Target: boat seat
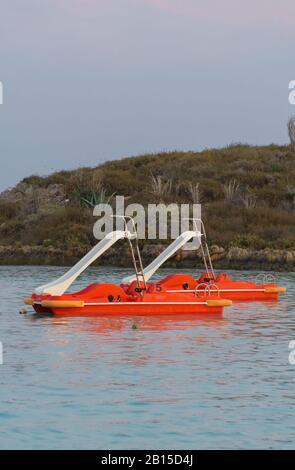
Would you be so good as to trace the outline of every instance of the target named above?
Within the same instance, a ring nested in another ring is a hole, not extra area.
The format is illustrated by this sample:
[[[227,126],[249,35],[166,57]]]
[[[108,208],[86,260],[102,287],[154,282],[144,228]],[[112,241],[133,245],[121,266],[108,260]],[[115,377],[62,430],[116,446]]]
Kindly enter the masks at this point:
[[[176,274],[174,275],[170,275],[165,278],[156,284],[160,286],[163,290],[174,289],[179,289],[190,290],[195,289],[195,288],[197,284],[196,280],[191,276],[187,274]]]
[[[215,279],[213,273],[211,273],[203,272],[200,276],[198,280],[199,285],[201,283],[206,283],[211,281],[215,281]]]
[[[108,283],[104,283],[102,284],[92,284],[86,288],[72,295],[73,296],[85,299],[91,299],[100,297],[101,298],[111,298],[115,299],[127,297],[124,291],[119,285]]]
[[[219,273],[216,278],[216,282],[230,282],[231,280],[230,276],[226,273]]]
[[[144,283],[142,282],[139,283],[139,287],[137,280],[136,281],[132,281],[130,285],[129,284],[125,291],[126,295],[131,296],[138,296],[145,288]]]

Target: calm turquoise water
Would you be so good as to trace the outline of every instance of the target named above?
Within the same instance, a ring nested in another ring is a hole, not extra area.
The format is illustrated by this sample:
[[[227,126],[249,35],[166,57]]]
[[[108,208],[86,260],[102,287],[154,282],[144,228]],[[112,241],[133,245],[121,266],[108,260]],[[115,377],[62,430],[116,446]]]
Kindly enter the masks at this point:
[[[137,318],[116,319],[86,318],[41,318],[31,314],[19,316],[23,297],[31,293],[33,288],[63,273],[65,268],[43,267],[0,267],[0,283],[2,298],[0,302],[0,338],[4,347],[4,364],[0,366],[0,449],[85,449],[210,448],[295,448],[295,367],[288,363],[289,341],[295,338],[295,300],[294,293],[295,273],[277,275],[281,283],[290,289],[279,303],[251,303],[237,304],[227,310],[222,318],[168,319],[164,320]],[[118,281],[128,272],[124,269],[92,268],[79,282],[80,287],[94,281]],[[253,277],[254,273],[232,273],[245,278]]]

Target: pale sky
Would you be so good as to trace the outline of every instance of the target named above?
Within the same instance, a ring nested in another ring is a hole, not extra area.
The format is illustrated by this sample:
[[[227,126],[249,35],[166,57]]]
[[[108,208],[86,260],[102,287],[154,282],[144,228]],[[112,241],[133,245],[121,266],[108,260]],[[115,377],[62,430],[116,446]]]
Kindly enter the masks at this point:
[[[4,104],[0,106],[0,190],[11,186],[24,177],[33,174],[47,174],[56,170],[95,165],[108,159],[164,150],[196,150],[239,142],[254,144],[287,143],[286,122],[291,113],[295,114],[295,107],[288,103],[288,83],[295,78],[295,26],[295,0],[133,0],[0,0],[0,79],[4,88]]]

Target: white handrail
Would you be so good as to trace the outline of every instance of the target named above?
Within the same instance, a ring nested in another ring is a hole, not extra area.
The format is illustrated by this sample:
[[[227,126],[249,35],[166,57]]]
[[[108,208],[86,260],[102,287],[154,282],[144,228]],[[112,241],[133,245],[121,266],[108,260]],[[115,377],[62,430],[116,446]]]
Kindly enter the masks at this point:
[[[202,254],[204,265],[207,273],[209,276],[211,272],[212,273],[214,278],[215,278],[215,274],[212,262],[208,245],[207,240],[207,236],[204,224],[201,218],[188,218],[183,220],[192,220],[195,228],[197,231],[197,223],[198,221],[201,225],[201,238],[201,246],[200,246]],[[206,253],[205,253],[202,241],[204,240]],[[208,259],[208,263],[207,264],[206,256],[206,254]],[[209,267],[208,269],[208,264],[209,263]],[[210,267],[210,272],[209,270]]]

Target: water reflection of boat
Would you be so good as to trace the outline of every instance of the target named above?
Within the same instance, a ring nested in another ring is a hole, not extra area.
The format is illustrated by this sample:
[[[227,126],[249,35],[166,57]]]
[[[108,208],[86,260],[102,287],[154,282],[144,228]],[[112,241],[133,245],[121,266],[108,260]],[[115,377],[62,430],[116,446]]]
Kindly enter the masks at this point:
[[[60,332],[64,326],[68,333],[69,328],[77,329],[81,332],[85,332],[101,334],[111,334],[118,331],[128,330],[149,331],[168,331],[189,330],[195,327],[219,327],[223,328],[227,322],[222,315],[199,314],[181,315],[169,315],[139,316],[105,315],[96,317],[83,315],[83,317],[78,317],[74,320],[67,315],[63,316],[62,315],[56,316],[50,314],[45,317],[43,315],[36,314],[29,317],[33,321],[38,321],[39,318],[47,318],[51,327],[58,327]]]

